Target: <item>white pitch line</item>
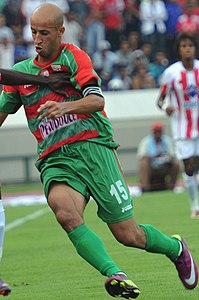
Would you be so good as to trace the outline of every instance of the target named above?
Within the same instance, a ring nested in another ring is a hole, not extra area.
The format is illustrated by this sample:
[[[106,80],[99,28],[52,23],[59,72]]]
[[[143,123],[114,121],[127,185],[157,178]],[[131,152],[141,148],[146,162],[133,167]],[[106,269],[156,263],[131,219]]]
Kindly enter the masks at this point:
[[[34,220],[50,211],[49,207],[46,208],[38,210],[35,212],[31,214],[24,216],[26,217],[19,218],[10,223],[6,225],[5,230],[5,231],[9,231],[14,228],[18,227],[31,220]]]

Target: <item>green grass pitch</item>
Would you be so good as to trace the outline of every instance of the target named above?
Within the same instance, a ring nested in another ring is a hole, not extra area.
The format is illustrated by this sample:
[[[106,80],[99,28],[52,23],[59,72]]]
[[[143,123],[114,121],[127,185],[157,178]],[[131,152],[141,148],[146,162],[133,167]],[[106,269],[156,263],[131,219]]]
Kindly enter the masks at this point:
[[[0,269],[0,276],[12,286],[12,292],[8,299],[12,300],[80,300],[107,300],[112,298],[106,292],[104,288],[105,278],[78,256],[67,236],[56,221],[53,214],[50,210],[43,215],[27,222],[10,230],[6,231],[5,238],[3,256]],[[174,265],[164,256],[157,254],[151,254],[144,251],[125,247],[115,241],[105,224],[96,217],[96,204],[92,200],[86,209],[85,220],[87,225],[100,235],[113,259],[140,288],[141,294],[137,299],[144,300],[199,300],[199,287],[191,291],[185,289],[178,278]],[[147,193],[134,199],[135,220],[139,223],[149,223],[169,235],[179,233],[185,238],[196,261],[199,266],[199,220],[194,220],[190,218],[189,206],[186,193],[176,194],[170,191]],[[21,218],[45,208],[45,205],[6,207],[6,223],[9,224],[17,219]]]

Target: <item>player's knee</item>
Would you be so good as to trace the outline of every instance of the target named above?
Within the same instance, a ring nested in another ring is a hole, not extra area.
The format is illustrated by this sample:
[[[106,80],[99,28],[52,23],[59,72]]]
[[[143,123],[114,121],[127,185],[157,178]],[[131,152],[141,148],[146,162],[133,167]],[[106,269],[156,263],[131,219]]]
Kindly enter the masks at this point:
[[[58,209],[55,214],[58,222],[68,234],[70,232],[73,230],[81,224],[83,223],[83,221],[81,217],[77,214],[75,216],[72,212],[68,212],[61,209]]]

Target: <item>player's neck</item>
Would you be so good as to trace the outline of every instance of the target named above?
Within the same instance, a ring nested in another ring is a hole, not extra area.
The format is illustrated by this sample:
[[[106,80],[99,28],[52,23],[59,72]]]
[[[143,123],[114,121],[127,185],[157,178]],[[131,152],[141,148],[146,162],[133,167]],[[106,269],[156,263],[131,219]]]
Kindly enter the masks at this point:
[[[193,70],[194,63],[193,60],[182,60],[183,66],[184,66],[186,70],[191,71],[189,70]]]

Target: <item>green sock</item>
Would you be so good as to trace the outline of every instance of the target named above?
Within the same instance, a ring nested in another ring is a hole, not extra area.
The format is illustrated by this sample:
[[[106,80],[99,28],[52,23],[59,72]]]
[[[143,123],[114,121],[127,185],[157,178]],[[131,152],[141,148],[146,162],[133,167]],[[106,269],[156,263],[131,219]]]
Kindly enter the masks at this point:
[[[101,239],[84,224],[82,224],[69,233],[68,236],[72,242],[76,249],[79,255],[91,265],[97,269],[101,274],[109,277],[110,276],[116,273],[121,272],[122,272],[112,260],[108,254],[103,243]]]
[[[168,236],[158,230],[151,225],[149,224],[140,224],[139,226],[145,231],[146,235],[147,242],[145,251],[146,250],[148,252],[165,254],[166,256],[172,260],[174,260],[179,254],[180,248],[180,244],[178,240],[174,238]]]

